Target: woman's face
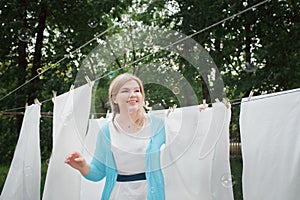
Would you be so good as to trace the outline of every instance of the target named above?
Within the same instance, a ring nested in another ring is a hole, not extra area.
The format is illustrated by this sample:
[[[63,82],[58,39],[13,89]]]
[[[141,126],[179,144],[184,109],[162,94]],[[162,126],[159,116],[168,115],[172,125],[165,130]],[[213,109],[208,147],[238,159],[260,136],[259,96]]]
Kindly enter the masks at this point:
[[[116,96],[114,102],[118,104],[120,111],[121,114],[126,112],[130,114],[132,114],[136,112],[137,110],[143,106],[143,100],[144,102],[143,96],[140,90],[140,88],[138,84],[135,80],[131,80],[127,82],[121,87]]]

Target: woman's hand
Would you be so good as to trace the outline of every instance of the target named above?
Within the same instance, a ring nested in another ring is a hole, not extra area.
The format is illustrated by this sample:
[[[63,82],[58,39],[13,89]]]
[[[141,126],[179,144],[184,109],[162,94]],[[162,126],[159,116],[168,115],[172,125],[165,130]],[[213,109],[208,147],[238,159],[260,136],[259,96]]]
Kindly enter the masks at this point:
[[[87,163],[85,159],[82,157],[80,153],[76,152],[72,153],[73,154],[68,155],[64,162],[74,168],[80,171],[81,173],[81,174],[85,175],[89,173],[90,167]]]

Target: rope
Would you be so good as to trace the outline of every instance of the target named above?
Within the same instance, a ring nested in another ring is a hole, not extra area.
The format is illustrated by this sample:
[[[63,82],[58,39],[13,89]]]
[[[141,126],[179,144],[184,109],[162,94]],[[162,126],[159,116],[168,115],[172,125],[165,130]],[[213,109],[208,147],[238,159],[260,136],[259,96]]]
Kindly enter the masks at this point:
[[[179,40],[171,44],[161,48],[163,48],[164,49],[177,44],[183,41],[193,37],[218,25],[236,17],[250,10],[266,3],[270,1],[271,0],[265,0],[263,1],[258,3],[239,12],[230,16],[211,25],[198,31],[191,34],[182,39]],[[65,57],[61,59],[55,63],[51,66],[44,70],[40,73],[23,84],[19,86],[0,99],[0,101],[1,101],[10,95],[29,83],[33,80],[41,75],[47,71],[67,58],[67,56],[63,56]],[[87,42],[71,52],[70,53],[70,54],[74,54],[74,53],[79,51],[79,50],[98,38],[116,26],[115,24],[114,26],[110,27]],[[116,72],[127,67],[136,63],[150,56],[155,54],[156,53],[151,53],[134,61],[128,64],[127,64],[123,67],[119,68],[113,72]],[[109,76],[111,72],[108,72],[108,73],[94,80],[95,81],[97,81],[105,77]],[[21,109],[25,108],[23,107],[20,108],[11,109],[5,111],[7,111],[11,111]],[[48,99],[42,102],[43,103],[50,101],[52,99]],[[6,112],[4,111],[2,111],[2,112]]]

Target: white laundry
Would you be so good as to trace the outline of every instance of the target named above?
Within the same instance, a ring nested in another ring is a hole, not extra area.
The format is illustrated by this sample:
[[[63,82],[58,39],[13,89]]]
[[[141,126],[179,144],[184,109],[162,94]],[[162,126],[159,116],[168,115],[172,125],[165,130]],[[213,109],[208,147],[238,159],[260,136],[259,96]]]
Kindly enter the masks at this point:
[[[99,118],[101,119],[90,119],[89,122],[88,131],[84,141],[84,145],[82,150],[82,154],[88,163],[90,163],[95,152],[97,136],[101,127],[107,122],[107,119],[103,118]],[[80,199],[83,200],[87,200],[85,199],[92,200],[100,200],[101,198],[105,182],[105,178],[98,182],[96,182],[90,181],[83,177],[81,177],[81,186]]]
[[[213,105],[213,108],[208,108],[200,113],[197,106],[177,109],[166,118],[167,138],[167,142],[162,149],[161,166],[165,177],[166,199],[220,199],[229,200],[233,199],[232,188],[230,184],[224,187],[222,183],[222,177],[230,176],[229,157],[229,142],[228,127],[230,119],[230,110],[221,103]],[[52,181],[45,186],[44,195],[50,199],[80,199],[99,200],[102,195],[105,179],[95,183],[87,180],[81,176],[77,171],[57,162],[63,158],[70,152],[66,152],[66,146],[69,151],[81,150],[88,163],[91,160],[95,150],[95,145],[100,127],[110,119],[90,119],[86,137],[80,134],[75,137],[71,140],[59,135],[63,133],[71,134],[74,124],[70,125],[67,131],[63,121],[67,121],[65,116],[64,120],[55,120],[55,128],[61,130],[54,133],[55,140],[54,153],[56,152],[56,160],[53,153],[49,168],[47,179]],[[54,103],[62,109],[59,113],[64,114],[70,112],[71,108],[67,109],[64,107],[67,97],[58,102],[58,96]],[[168,110],[162,110],[160,111],[153,111],[150,113],[164,118]],[[83,103],[83,99],[81,98],[81,107],[89,111],[87,103]],[[56,164],[56,172],[51,171],[51,162]],[[78,119],[88,119],[87,115],[80,114]],[[67,181],[59,180],[65,177],[68,172]],[[67,191],[72,191],[72,196]]]
[[[170,113],[168,118],[166,118],[167,136],[167,143],[162,149],[162,153],[161,164],[165,179],[166,199],[205,199],[213,199],[232,200],[233,196],[229,160],[229,132],[230,110],[225,107],[223,103],[214,104],[213,108],[208,108],[200,113],[197,106],[175,109],[175,111]],[[95,143],[99,129],[108,120],[104,119],[91,119],[85,144],[86,144],[84,154],[88,161],[91,159],[95,148]],[[82,178],[81,199],[98,200],[101,196],[105,180],[95,183],[88,181]],[[167,114],[169,110],[162,110],[158,111],[152,111],[151,114],[164,118]]]
[[[39,134],[40,116],[40,112],[41,104],[36,104],[30,106],[26,108],[19,137],[11,164],[0,198],[2,200],[22,200],[26,199],[35,200],[40,200],[40,188],[41,170],[40,151]]]
[[[197,200],[201,199],[206,200],[215,199],[232,200],[233,196],[230,167],[229,162],[229,126],[231,111],[227,109],[223,103],[214,104],[212,108],[208,108],[200,113],[197,106],[188,107],[175,109],[175,111],[171,112],[166,120],[167,143],[162,151],[162,156],[161,160],[163,173],[165,178],[166,199],[173,199],[177,200],[186,199],[192,200],[193,199]]]
[[[54,99],[53,134],[53,147],[49,165],[48,168],[45,184],[43,195],[43,200],[64,200],[66,199],[79,200],[80,198],[81,174],[68,165],[64,163],[66,156],[75,151],[81,151],[83,145],[88,123],[91,103],[92,85],[87,84],[59,96]]]
[[[240,116],[240,124],[242,144],[243,166],[243,195],[245,200],[263,199],[264,200],[294,200],[299,199],[300,193],[299,189],[300,183],[300,125],[299,121],[300,117],[300,89],[288,91],[254,97],[249,101],[243,98],[242,102]]]

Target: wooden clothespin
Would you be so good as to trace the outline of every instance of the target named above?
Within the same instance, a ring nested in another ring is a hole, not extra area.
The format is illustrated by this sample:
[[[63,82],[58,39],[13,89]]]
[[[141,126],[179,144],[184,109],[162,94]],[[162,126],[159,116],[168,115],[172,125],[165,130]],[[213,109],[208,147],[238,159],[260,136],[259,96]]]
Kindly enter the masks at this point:
[[[70,87],[69,91],[74,90],[75,87],[73,83]]]
[[[253,90],[251,90],[249,96],[248,97],[248,101],[250,101],[254,93]]]
[[[93,119],[95,118],[95,114],[90,114],[90,118]]]
[[[55,101],[56,95],[57,97],[57,92],[56,91],[52,91],[53,96],[52,100],[53,104]]]
[[[37,98],[35,99],[34,100],[35,105],[36,104],[40,104],[39,100]]]
[[[206,98],[205,100],[204,98],[202,102],[204,106],[207,106],[206,102]]]
[[[106,118],[107,120],[109,117],[109,115],[110,111],[108,110],[107,109]]]
[[[222,102],[224,103],[227,109],[230,108],[230,103],[225,99],[227,98],[223,98]]]
[[[219,98],[216,98],[215,101],[216,103],[220,103],[220,102]]]
[[[85,78],[87,82],[89,85],[90,86],[91,86],[91,82],[90,78],[86,75],[85,74]]]
[[[178,105],[174,104],[172,110],[173,111],[178,107],[176,106]]]
[[[167,118],[171,112],[171,108],[170,106],[167,113]]]
[[[29,108],[28,107],[28,102],[26,102],[25,105],[25,109]]]
[[[177,107],[176,103],[175,105],[174,103],[173,107],[169,107],[168,113],[167,114],[167,118],[171,112],[175,112],[174,111]]]

